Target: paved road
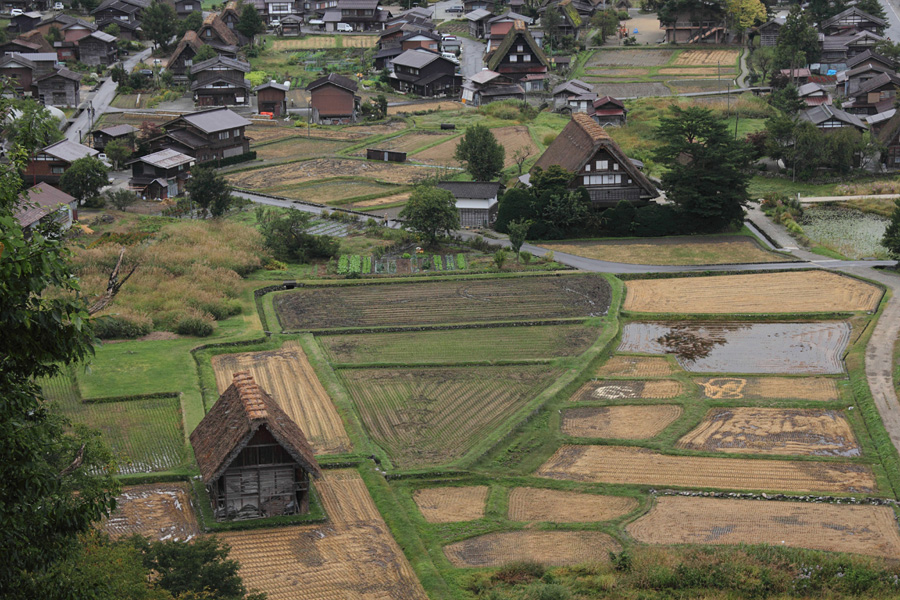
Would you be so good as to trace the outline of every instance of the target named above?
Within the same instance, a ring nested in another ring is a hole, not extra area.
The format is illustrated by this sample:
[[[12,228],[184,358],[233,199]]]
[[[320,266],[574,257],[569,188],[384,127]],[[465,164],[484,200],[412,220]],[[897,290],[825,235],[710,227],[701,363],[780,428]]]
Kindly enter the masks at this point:
[[[106,110],[116,95],[117,84],[108,78],[94,94],[91,100],[91,104],[94,110],[93,118],[88,114],[88,110],[83,110],[66,131],[66,138],[73,142],[80,142],[80,138],[86,136],[93,125]],[[124,63],[124,67],[128,73],[136,65],[150,55],[151,50],[147,49],[128,59]]]
[[[433,21],[438,22],[448,20],[461,19],[465,13],[465,11],[462,12],[448,13],[447,9],[451,7],[463,7],[463,4],[461,0],[445,0],[433,4],[429,7],[434,11],[433,16]]]
[[[483,70],[484,64],[483,58],[486,47],[484,43],[459,36],[462,47],[462,52],[460,58],[460,72],[464,78],[469,78]]]
[[[895,0],[881,0],[889,25],[888,29],[885,32],[885,36],[896,42],[900,41],[900,10]]]

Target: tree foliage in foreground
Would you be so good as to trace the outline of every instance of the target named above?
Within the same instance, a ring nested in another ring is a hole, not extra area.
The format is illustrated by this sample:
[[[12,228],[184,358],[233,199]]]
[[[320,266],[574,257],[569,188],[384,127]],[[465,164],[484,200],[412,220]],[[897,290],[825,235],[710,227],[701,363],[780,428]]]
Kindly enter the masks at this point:
[[[97,196],[102,188],[108,184],[108,169],[98,158],[86,156],[72,162],[60,178],[59,185],[60,189],[80,201],[86,200]]]
[[[257,223],[266,245],[276,259],[304,263],[313,258],[331,258],[340,252],[340,241],[331,236],[306,234],[313,216],[300,210],[257,206],[256,211]]]
[[[439,237],[442,233],[450,235],[451,231],[459,228],[459,218],[453,194],[446,190],[434,187],[419,186],[412,193],[407,203],[399,215],[400,219],[404,220],[406,228],[421,235],[428,246],[435,246]]]
[[[894,257],[900,258],[900,198],[895,201],[895,208],[892,214],[891,219],[881,241],[882,245],[885,246]]]
[[[464,164],[466,169],[475,181],[493,181],[502,171],[505,159],[505,149],[497,140],[493,133],[486,126],[478,124],[468,127],[465,133],[461,138],[456,148],[454,156],[459,162]]]

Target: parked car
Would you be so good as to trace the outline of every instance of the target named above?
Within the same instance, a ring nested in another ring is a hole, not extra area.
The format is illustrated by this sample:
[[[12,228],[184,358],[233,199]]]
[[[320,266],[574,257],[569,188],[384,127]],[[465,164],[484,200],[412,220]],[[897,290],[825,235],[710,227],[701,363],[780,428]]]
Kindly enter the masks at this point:
[[[446,42],[447,41],[456,41],[459,39],[455,36],[453,35],[442,35],[442,40]]]
[[[459,61],[455,54],[451,52],[442,52],[441,55],[444,58],[451,61],[452,62],[457,65],[459,65]]]
[[[336,30],[340,32],[352,32],[353,30],[352,26],[346,23],[339,23],[341,22],[337,23]]]
[[[270,27],[274,28],[278,27],[282,24],[281,23],[279,18],[274,18],[269,22]]]
[[[460,13],[464,12],[464,7],[460,5],[457,5],[449,7],[446,10],[447,13]]]
[[[12,18],[13,17],[19,16],[24,14],[24,11],[21,9],[14,8],[10,10],[10,14]]]
[[[308,21],[308,25],[315,26],[324,26],[324,21],[320,19],[312,19]]]
[[[61,11],[65,9],[65,5],[61,2],[57,2],[53,4],[52,9],[52,10]]]

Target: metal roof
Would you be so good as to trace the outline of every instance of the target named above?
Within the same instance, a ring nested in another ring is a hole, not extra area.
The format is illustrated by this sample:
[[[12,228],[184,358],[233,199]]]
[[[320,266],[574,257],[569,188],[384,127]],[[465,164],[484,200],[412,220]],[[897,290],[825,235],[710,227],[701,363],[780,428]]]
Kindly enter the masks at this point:
[[[128,124],[120,124],[96,130],[112,137],[116,137],[130,134],[138,131],[138,129]]]
[[[80,158],[87,156],[95,156],[100,153],[96,150],[87,146],[67,140],[63,140],[44,148],[42,152],[71,163]]]
[[[180,165],[186,164],[194,161],[194,158],[171,149],[165,149],[152,154],[141,157],[137,160],[153,166],[167,169],[176,167]]]
[[[392,61],[394,65],[406,66],[412,68],[422,68],[430,64],[436,60],[442,58],[441,56],[432,52],[424,50],[407,50],[397,57]]]
[[[251,124],[251,122],[230,110],[226,108],[218,108],[216,109],[183,115],[183,119],[206,133],[211,133],[233,128],[243,127]]]
[[[477,9],[464,15],[467,20],[474,21],[479,21],[483,19],[492,15],[493,13],[487,10],[483,9]]]

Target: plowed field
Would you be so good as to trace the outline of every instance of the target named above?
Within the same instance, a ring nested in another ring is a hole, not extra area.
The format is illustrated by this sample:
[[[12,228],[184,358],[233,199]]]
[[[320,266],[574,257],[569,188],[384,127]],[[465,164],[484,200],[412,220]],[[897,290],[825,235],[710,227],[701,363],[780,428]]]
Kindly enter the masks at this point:
[[[284,330],[302,330],[341,327],[393,326],[542,319],[553,318],[599,316],[607,312],[610,300],[610,287],[601,276],[564,276],[560,277],[534,277],[510,279],[449,281],[339,287],[307,288],[274,296],[274,304]]]
[[[705,396],[712,399],[762,399],[777,398],[807,400],[833,401],[841,398],[835,380],[826,378],[774,378],[708,378],[695,380],[701,387]]]
[[[624,310],[642,312],[695,314],[836,312],[847,311],[871,311],[876,309],[883,291],[873,285],[831,272],[814,271],[757,274],[628,281]]]
[[[453,487],[427,488],[416,490],[413,495],[414,500],[427,522],[434,523],[443,523],[477,520],[484,516],[485,506],[490,488],[486,486],[468,486],[466,487]]]
[[[685,497],[661,497],[650,513],[629,525],[626,530],[640,542],[655,544],[769,544],[838,552],[846,552],[878,556],[894,559],[900,554],[900,534],[894,512],[887,506],[863,506]]]
[[[656,357],[614,355],[597,369],[597,376],[626,377],[665,377],[673,374],[677,371],[666,358]]]
[[[391,457],[395,465],[405,468],[443,464],[460,457],[475,444],[494,431],[520,407],[546,388],[561,372],[557,369],[545,366],[517,366],[509,367],[430,368],[426,369],[345,369],[340,372],[370,435]]]
[[[576,437],[624,439],[648,439],[656,436],[677,419],[683,412],[681,407],[676,405],[639,405],[631,406],[589,407],[568,409],[564,410],[560,429],[564,434]]]
[[[638,507],[638,501],[632,498],[536,488],[519,487],[512,490],[509,495],[508,518],[514,521],[530,521],[564,523],[604,521],[625,515]]]
[[[232,548],[229,558],[237,560],[241,565],[240,573],[247,587],[267,592],[269,600],[332,600],[357,599],[428,600],[426,595],[404,555],[377,510],[359,474],[354,471],[338,471],[326,470],[324,479],[314,483],[329,518],[325,524],[244,531],[218,534]]]
[[[526,126],[511,126],[491,130],[497,140],[505,149],[505,158],[504,167],[515,165],[514,155],[518,150],[523,149],[531,153],[532,157],[540,154]],[[454,157],[455,150],[460,138],[455,138],[422,151],[412,156],[416,160],[427,163],[449,166],[460,166]]]
[[[715,408],[709,411],[700,425],[679,440],[678,447],[699,450],[754,454],[788,454],[826,456],[859,456],[860,450],[851,426],[842,411],[814,409],[790,409],[737,407],[733,408]]]
[[[561,566],[589,562],[606,562],[610,551],[617,552],[621,547],[613,538],[604,533],[592,531],[515,531],[488,534],[468,539],[444,547],[444,553],[455,567],[495,567],[517,561],[534,561],[550,566]]]
[[[317,454],[333,454],[349,452],[351,445],[340,417],[331,400],[319,381],[304,352],[296,342],[287,342],[280,351],[258,352],[214,356],[212,361],[220,394],[231,384],[233,372],[249,371],[260,387],[275,399],[283,410],[298,424]]]
[[[226,179],[236,187],[262,191],[317,180],[338,177],[361,177],[394,184],[408,184],[415,183],[434,175],[433,169],[416,165],[336,158],[321,158],[295,163],[287,163],[250,171],[245,171],[226,174]]]
[[[674,61],[673,65],[706,66],[715,66],[718,64],[725,66],[733,66],[736,62],[739,54],[737,50],[685,50]]]
[[[589,401],[620,399],[653,398],[663,399],[676,397],[684,392],[684,388],[680,382],[671,380],[626,381],[618,380],[611,381],[590,381],[577,391],[571,400],[584,402]]]
[[[114,539],[140,534],[152,540],[189,540],[201,533],[191,501],[190,486],[186,483],[161,483],[127,486],[117,497],[117,508],[102,525],[102,529]]]
[[[624,326],[619,351],[659,354],[675,354],[679,363],[688,371],[708,373],[830,374],[843,372],[842,355],[849,341],[850,327],[846,321],[833,322],[791,323],[688,323],[631,322]]]
[[[827,462],[739,459],[664,455],[647,449],[628,447],[602,446],[563,446],[536,472],[538,476],[556,479],[594,482],[686,487],[757,490],[774,490],[796,492],[874,493],[876,489],[874,475],[867,465]]]

